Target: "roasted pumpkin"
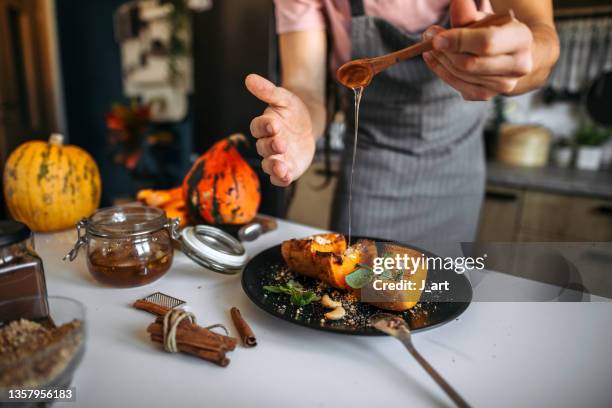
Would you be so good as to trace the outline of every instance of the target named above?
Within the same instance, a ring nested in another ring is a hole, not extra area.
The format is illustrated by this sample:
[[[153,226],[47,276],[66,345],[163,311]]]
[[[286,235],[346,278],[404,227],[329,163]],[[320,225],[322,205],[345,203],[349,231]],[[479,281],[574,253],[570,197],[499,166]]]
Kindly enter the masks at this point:
[[[353,272],[358,268],[358,264],[372,266],[374,258],[378,256],[378,252],[375,242],[367,240],[360,240],[348,248],[344,235],[333,233],[315,235],[302,239],[294,239],[283,242],[281,246],[282,255],[288,267],[296,273],[325,282],[335,288],[352,291],[358,299],[383,309],[397,311],[405,311],[415,306],[421,298],[421,282],[427,278],[427,272],[426,265],[421,264],[418,270],[412,275],[409,270],[403,273],[402,280],[414,281],[418,290],[375,290],[373,286],[374,281],[360,289],[354,289],[348,286],[345,279],[347,275]],[[419,257],[418,251],[398,245],[386,244],[382,252],[388,254],[398,254]]]
[[[303,239],[294,239],[282,242],[281,251],[284,259],[290,269],[299,274],[323,281],[336,288],[343,289],[348,289],[344,277],[355,270],[358,263],[369,264],[376,255],[376,248],[372,241],[361,240],[349,248],[343,235],[331,233],[317,235]]]
[[[403,271],[401,279],[405,281],[414,282],[416,290],[375,290],[373,286],[374,282],[367,286],[356,291],[358,296],[361,300],[383,309],[397,311],[404,311],[413,307],[419,302],[422,292],[422,282],[427,279],[427,267],[424,263],[420,263],[418,269],[412,273],[409,271]],[[382,251],[391,256],[398,254],[402,257],[405,253],[410,257],[420,257],[421,255],[418,251],[398,245],[390,244],[386,244]],[[394,282],[389,280],[382,280],[382,282]]]
[[[194,219],[203,221],[210,224],[242,224],[250,222],[255,216],[259,207],[261,197],[259,179],[255,172],[243,158],[237,149],[238,144],[245,142],[246,138],[240,134],[235,134],[214,144],[211,148],[196,161],[184,180],[183,187],[184,197],[189,214]]]
[[[58,134],[52,134],[48,142],[38,141],[26,142],[13,151],[6,163],[3,178],[6,204],[13,218],[27,224],[32,230],[44,232],[64,229],[74,226],[79,220],[92,214],[99,206],[101,191],[100,175],[96,163],[88,153],[79,147],[63,144],[63,137]]]

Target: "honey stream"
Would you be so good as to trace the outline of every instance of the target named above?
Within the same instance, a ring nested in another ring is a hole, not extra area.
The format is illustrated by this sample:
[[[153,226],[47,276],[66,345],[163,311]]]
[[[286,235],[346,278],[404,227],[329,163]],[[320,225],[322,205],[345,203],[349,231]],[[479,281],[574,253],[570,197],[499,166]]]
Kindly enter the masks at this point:
[[[355,123],[353,148],[351,168],[349,184],[348,213],[348,245],[351,246],[352,232],[352,194],[356,157],[356,152],[358,137],[359,111],[360,103],[364,88],[362,87],[358,87],[356,88],[352,88],[354,95]]]

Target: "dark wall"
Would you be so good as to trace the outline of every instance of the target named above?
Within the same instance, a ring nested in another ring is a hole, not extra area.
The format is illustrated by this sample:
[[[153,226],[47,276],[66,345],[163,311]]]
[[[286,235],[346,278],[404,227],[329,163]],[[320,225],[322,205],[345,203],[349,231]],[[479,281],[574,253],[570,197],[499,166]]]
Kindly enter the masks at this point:
[[[195,103],[196,114],[194,118],[194,145],[199,151],[203,151],[215,141],[235,132],[248,133],[251,119],[257,114],[261,114],[265,106],[250,94],[244,86],[244,79],[251,71],[268,77],[270,52],[269,47],[271,18],[273,14],[272,0],[224,0],[214,2],[211,10],[195,14],[194,19]]]
[[[273,6],[272,0],[223,0],[213,2],[213,9],[194,15],[194,68],[195,76],[193,144],[197,152],[203,152],[216,141],[233,133],[240,132],[250,136],[249,126],[252,119],[263,112],[265,105],[249,93],[244,86],[244,78],[250,73],[257,73],[275,81],[277,60],[276,37],[274,33]],[[286,211],[288,194],[286,189],[281,189],[271,185],[268,177],[261,170],[259,157],[256,153],[253,142],[247,154],[247,159],[253,168],[258,171],[262,187],[262,203],[259,211],[268,214],[283,217]]]
[[[114,197],[132,197],[136,189],[144,186],[134,180],[126,170],[112,162],[108,149],[104,115],[115,102],[126,102],[122,89],[122,82],[119,44],[115,41],[113,27],[113,13],[126,0],[56,0],[56,9],[68,133],[70,143],[83,147],[93,155],[101,169],[103,188],[102,205],[110,205]],[[176,170],[178,181],[187,168],[189,155],[191,150],[191,122],[189,117],[183,123],[173,124],[172,127],[179,137],[181,169]]]
[[[127,175],[123,173],[110,161],[106,146],[107,134],[104,121],[104,113],[110,109],[112,103],[123,100],[119,49],[113,35],[113,13],[125,0],[84,1],[80,0],[56,0],[56,9],[60,54],[63,78],[65,107],[69,139],[71,143],[82,147],[92,154],[100,168],[103,180],[103,205],[108,205],[113,197],[127,193],[131,187]]]
[[[269,76],[271,63],[275,56],[275,46],[270,43],[275,37],[271,36],[273,11],[272,0],[224,0],[214,2],[212,10],[194,14],[194,90],[192,112],[194,126],[193,139],[191,135],[191,114],[185,122],[173,126],[180,139],[180,168],[176,174],[182,174],[188,167],[188,157],[191,151],[201,153],[217,140],[236,132],[249,133],[250,120],[263,111],[264,105],[246,91],[243,78],[252,71]],[[131,196],[139,186],[126,170],[112,163],[108,150],[104,115],[114,102],[125,102],[122,90],[120,51],[113,34],[113,13],[126,0],[56,0],[56,8],[69,142],[83,147],[93,155],[100,167],[103,180],[103,205],[109,205],[114,197]],[[263,200],[261,210],[269,214],[283,215],[285,192],[272,186],[260,170]],[[259,160],[253,148],[248,161],[259,171]]]

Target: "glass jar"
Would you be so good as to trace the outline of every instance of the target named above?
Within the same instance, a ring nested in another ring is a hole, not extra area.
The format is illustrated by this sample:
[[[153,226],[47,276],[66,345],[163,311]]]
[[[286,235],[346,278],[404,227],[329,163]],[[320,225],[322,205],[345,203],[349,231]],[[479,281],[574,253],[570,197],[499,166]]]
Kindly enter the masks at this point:
[[[0,309],[0,320],[5,322],[23,318],[34,320],[42,320],[48,316],[47,293],[43,265],[41,259],[34,250],[34,240],[30,230],[25,224],[14,221],[0,221],[0,301],[7,301]],[[28,300],[21,302],[7,302],[11,300],[17,300],[23,298]]]
[[[173,259],[173,238],[177,238],[178,220],[167,219],[164,210],[136,205],[127,205],[102,209],[77,224],[78,241],[67,256],[71,261],[75,259],[81,246],[86,246],[88,268],[93,277],[102,283],[117,287],[133,287],[145,285],[158,279],[169,270]]]

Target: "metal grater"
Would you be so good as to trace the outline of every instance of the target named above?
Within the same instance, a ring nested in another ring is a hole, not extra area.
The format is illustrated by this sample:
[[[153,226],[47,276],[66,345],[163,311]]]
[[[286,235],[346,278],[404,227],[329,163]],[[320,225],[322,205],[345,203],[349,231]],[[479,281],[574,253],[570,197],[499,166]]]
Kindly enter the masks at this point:
[[[144,301],[161,306],[166,308],[171,309],[186,303],[185,301],[179,299],[165,294],[160,292],[156,292],[142,299]]]

